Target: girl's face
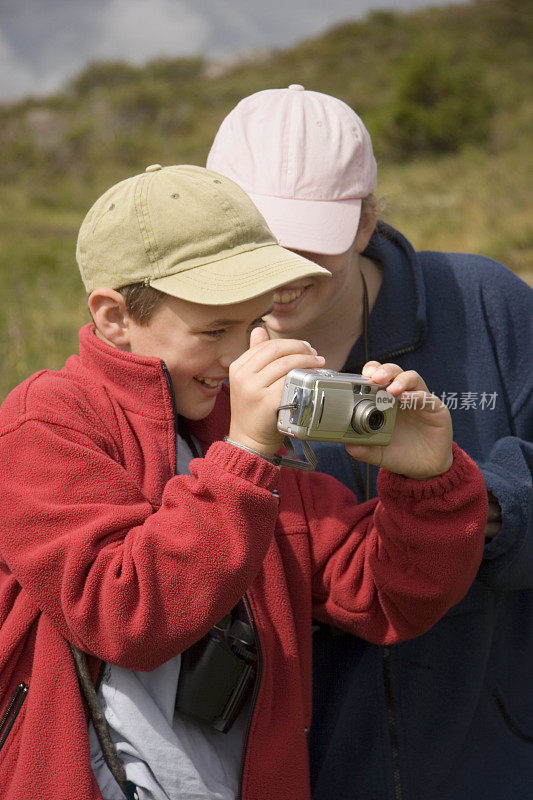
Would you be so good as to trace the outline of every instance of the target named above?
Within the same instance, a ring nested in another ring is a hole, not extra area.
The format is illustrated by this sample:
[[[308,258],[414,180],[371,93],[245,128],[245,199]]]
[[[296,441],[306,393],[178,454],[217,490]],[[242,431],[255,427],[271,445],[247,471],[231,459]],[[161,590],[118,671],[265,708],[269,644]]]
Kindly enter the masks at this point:
[[[156,357],[165,362],[172,380],[177,409],[180,414],[191,420],[198,420],[207,416],[212,410],[223,383],[228,376],[229,365],[248,349],[250,332],[253,328],[263,324],[263,316],[272,309],[272,293],[245,302],[226,306],[210,306],[195,304],[167,295],[161,300],[148,324],[142,326],[129,319],[129,349],[136,354]]]
[[[281,336],[287,336],[295,332],[320,323],[323,318],[334,314],[336,308],[344,294],[349,289],[354,271],[353,263],[355,251],[353,246],[347,252],[337,255],[330,255],[296,251],[300,255],[329,270],[333,277],[310,277],[283,287],[274,293],[274,305],[272,311],[265,320],[269,329]]]

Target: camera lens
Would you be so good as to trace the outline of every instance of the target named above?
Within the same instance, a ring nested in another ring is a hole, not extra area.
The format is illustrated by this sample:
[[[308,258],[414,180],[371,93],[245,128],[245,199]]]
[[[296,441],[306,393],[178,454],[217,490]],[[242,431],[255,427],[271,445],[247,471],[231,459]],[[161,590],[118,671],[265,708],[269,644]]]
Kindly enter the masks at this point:
[[[384,415],[382,411],[377,409],[374,411],[372,411],[367,420],[369,428],[374,431],[379,430],[383,426],[384,422]]]
[[[385,416],[383,412],[377,408],[372,400],[363,400],[356,404],[352,414],[351,425],[355,432],[363,434],[368,433],[373,433],[381,429],[385,423]]]

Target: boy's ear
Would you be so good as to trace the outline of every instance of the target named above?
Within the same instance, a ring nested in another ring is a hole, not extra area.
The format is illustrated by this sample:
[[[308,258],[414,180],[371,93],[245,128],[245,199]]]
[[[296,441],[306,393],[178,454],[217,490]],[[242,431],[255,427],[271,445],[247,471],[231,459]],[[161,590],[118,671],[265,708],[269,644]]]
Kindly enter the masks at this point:
[[[88,298],[88,305],[98,333],[108,342],[118,348],[127,350],[130,346],[130,332],[129,328],[130,318],[128,314],[123,296],[118,292],[107,287],[100,287],[93,291]]]
[[[357,253],[361,253],[365,250],[376,227],[378,215],[375,206],[371,205],[363,209],[353,247]]]

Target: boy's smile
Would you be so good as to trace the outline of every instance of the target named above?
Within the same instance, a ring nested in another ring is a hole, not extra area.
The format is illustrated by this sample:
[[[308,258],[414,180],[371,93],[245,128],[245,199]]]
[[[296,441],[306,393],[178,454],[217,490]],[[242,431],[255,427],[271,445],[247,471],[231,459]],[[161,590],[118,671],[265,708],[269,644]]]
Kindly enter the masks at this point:
[[[240,303],[224,306],[211,306],[195,304],[167,295],[161,301],[147,325],[141,325],[128,318],[127,324],[128,336],[127,349],[137,354],[156,357],[165,362],[171,376],[178,413],[189,419],[201,419],[209,414],[228,374],[230,364],[248,348],[250,331],[262,323],[262,317],[270,311],[272,306],[272,293]]]

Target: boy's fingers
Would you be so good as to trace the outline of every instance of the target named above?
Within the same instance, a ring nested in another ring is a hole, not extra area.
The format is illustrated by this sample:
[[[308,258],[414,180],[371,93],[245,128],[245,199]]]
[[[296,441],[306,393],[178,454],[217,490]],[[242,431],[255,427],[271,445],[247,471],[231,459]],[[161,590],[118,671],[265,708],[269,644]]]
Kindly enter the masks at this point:
[[[376,361],[367,362],[363,368],[363,375],[369,378],[374,382],[380,385],[386,385],[402,372],[402,369],[398,365],[390,363],[382,364]]]
[[[432,395],[422,378],[415,370],[410,369],[405,372],[396,364],[380,364],[379,361],[368,361],[363,368],[363,375],[371,380],[380,386],[386,386],[388,392],[398,398],[403,392],[407,392],[412,395],[414,393],[420,393],[420,399],[425,394],[428,398]],[[440,408],[440,404],[431,401],[432,408]]]
[[[252,347],[243,354],[231,365],[230,370],[234,371],[239,368],[245,365],[254,372],[258,372],[278,358],[294,354],[302,354],[316,356],[316,352],[309,343],[299,340],[280,339],[261,341]]]
[[[415,370],[411,370],[404,372],[399,372],[387,388],[388,392],[396,396],[405,391],[412,392],[416,392],[420,391],[429,393],[428,388],[419,374]]]
[[[347,451],[353,458],[380,467],[383,460],[384,450],[383,446],[376,446],[356,445],[350,444],[345,446]]]
[[[409,391],[401,393],[398,397],[400,403],[399,410],[414,411],[420,411],[424,410],[433,412],[440,411],[447,408],[439,398],[428,391]],[[441,424],[440,417],[436,417],[433,421],[438,428]],[[426,425],[430,422],[429,417],[425,421]]]
[[[292,369],[315,369],[324,365],[324,358],[310,354],[294,354],[283,356],[268,364],[261,370],[261,383],[265,388],[270,386],[286,376]]]
[[[255,347],[263,342],[269,341],[269,335],[267,330],[263,327],[258,326],[251,331],[250,338],[250,348]]]
[[[377,361],[369,361],[365,363],[362,369],[362,375],[368,378],[372,378],[373,373],[379,368],[381,367],[381,363]]]
[[[250,335],[249,348],[240,355],[230,366],[230,371],[234,371],[246,364],[255,357],[258,350],[267,346],[270,341],[266,329],[254,328]],[[265,330],[265,334],[255,333],[261,330]]]

